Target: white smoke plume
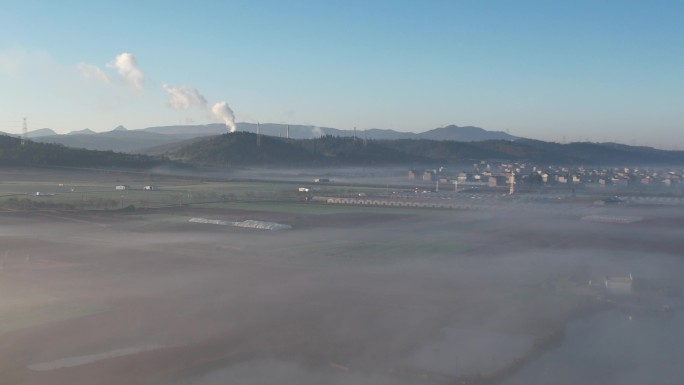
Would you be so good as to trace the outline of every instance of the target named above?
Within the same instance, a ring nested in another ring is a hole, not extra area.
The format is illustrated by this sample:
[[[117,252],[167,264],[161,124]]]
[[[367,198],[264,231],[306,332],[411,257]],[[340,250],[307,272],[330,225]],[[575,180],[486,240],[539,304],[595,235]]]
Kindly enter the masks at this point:
[[[210,108],[207,100],[197,89],[187,86],[183,86],[175,87],[164,83],[162,87],[169,96],[167,103],[168,107],[178,110],[184,110],[194,107],[201,109],[212,115],[213,118],[223,120],[230,133],[236,131],[234,112],[225,101],[217,102]],[[107,64],[107,68],[115,70],[122,79],[129,85],[137,90],[143,90],[145,80],[145,76],[138,67],[136,58],[133,54],[125,52],[116,56],[114,60]],[[112,83],[113,76],[106,72],[96,65],[81,62],[76,65],[76,70],[80,73],[83,78],[90,80],[98,80],[105,83]]]
[[[135,56],[130,53],[122,53],[117,55],[115,59],[107,65],[110,68],[116,69],[120,76],[130,85],[137,90],[142,90],[144,87],[144,83],[145,77],[138,67]]]
[[[225,101],[215,103],[210,110],[206,98],[202,95],[194,88],[186,86],[174,87],[163,83],[162,87],[169,95],[168,106],[174,109],[180,110],[184,110],[192,107],[196,107],[208,111],[216,119],[223,120],[230,132],[236,132],[236,127],[234,121],[234,113]]]
[[[89,64],[84,62],[81,62],[76,65],[77,70],[84,79],[89,80],[99,80],[108,84],[112,82],[108,74],[106,73],[96,65]]]
[[[324,134],[320,127],[315,126],[313,127],[312,128],[312,134],[314,138],[318,138],[324,136]]]
[[[175,87],[170,86],[167,84],[163,84],[162,87],[169,95],[168,105],[174,109],[187,109],[191,107],[198,107],[203,109],[207,109],[207,100],[195,89],[187,86]]]
[[[214,104],[211,110],[212,114],[218,119],[222,119],[225,123],[230,132],[235,132],[236,128],[234,114],[232,110],[225,101],[221,101],[223,102],[218,102]]]

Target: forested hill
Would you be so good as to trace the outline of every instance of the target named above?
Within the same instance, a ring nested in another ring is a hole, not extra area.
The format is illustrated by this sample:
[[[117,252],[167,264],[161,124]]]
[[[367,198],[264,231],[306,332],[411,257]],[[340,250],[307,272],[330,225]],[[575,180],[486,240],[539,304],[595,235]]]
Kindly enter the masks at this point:
[[[71,148],[56,144],[39,143],[28,140],[23,146],[20,139],[0,134],[0,166],[57,166],[80,167],[106,167],[129,168],[147,168],[171,164],[168,160],[145,155],[117,153],[109,151],[101,151]]]
[[[25,145],[21,145],[21,139],[0,134],[0,165],[13,165],[17,166],[40,165],[83,167],[147,168],[164,165],[195,164],[224,166],[228,165],[285,166],[373,165],[419,163],[455,163],[485,160],[530,161],[541,163],[599,165],[641,165],[656,164],[679,165],[684,164],[684,151],[669,151],[607,143],[579,143],[561,144],[529,140],[494,140],[475,142],[440,141],[423,139],[371,140],[349,137],[324,136],[316,139],[288,139],[262,135],[257,146],[257,137],[254,133],[236,132],[165,146],[163,151],[155,151],[156,156],[70,148],[60,145],[27,141]]]
[[[493,140],[477,142],[461,142],[418,139],[382,140],[364,140],[359,138],[326,136],[314,139],[287,139],[261,135],[259,147],[255,133],[236,132],[194,140],[190,143],[183,143],[163,147],[163,151],[156,149],[152,153],[163,153],[171,158],[187,162],[220,165],[236,164],[243,165],[343,165],[394,164],[424,162],[456,163],[483,160],[513,160],[568,164],[684,164],[684,152],[659,150],[651,148],[599,143],[579,143],[561,144],[529,140]]]
[[[301,166],[312,165],[347,165],[400,163],[418,161],[427,159],[384,146],[377,142],[371,141],[364,142],[359,139],[326,136],[321,138],[299,140],[278,138],[269,136],[261,136],[257,146],[257,135],[250,133],[236,132],[192,141],[186,145],[166,147],[166,154],[171,158],[191,163],[224,165],[228,164],[245,165],[297,165]]]

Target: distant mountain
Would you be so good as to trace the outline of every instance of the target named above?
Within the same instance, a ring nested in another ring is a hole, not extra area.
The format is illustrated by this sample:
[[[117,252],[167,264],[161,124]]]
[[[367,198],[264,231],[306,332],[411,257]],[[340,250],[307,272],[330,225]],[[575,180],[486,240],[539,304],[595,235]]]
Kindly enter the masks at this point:
[[[459,141],[418,139],[366,140],[334,136],[326,136],[314,139],[289,139],[266,136],[261,136],[261,147],[256,147],[256,134],[238,132],[218,136],[192,139],[184,143],[166,145],[155,154],[164,154],[173,159],[194,163],[221,165],[275,165],[282,166],[305,165],[364,165],[422,163],[442,164],[467,163],[483,160],[516,161],[530,161],[543,164],[647,165],[652,164],[684,164],[684,151],[666,151],[643,147],[638,148],[591,143],[579,143],[561,144],[529,140],[494,140],[463,142]]]
[[[321,158],[302,150],[302,148],[291,142],[268,136],[262,136],[260,146],[256,145],[256,134],[242,132],[236,132],[201,139],[175,150],[170,156],[174,159],[192,163],[220,165],[232,164],[237,165],[256,165],[291,164],[314,164],[319,162]]]
[[[488,131],[478,127],[469,126],[463,127],[452,125],[434,129],[420,133],[403,132],[387,129],[349,130],[344,130],[326,127],[291,125],[289,129],[291,139],[308,139],[328,135],[340,137],[355,137],[362,139],[392,140],[397,139],[422,139],[441,140],[464,141],[464,142],[490,140],[515,140],[519,138],[500,131]],[[260,134],[281,137],[287,137],[287,125],[281,124],[260,124]],[[256,133],[256,124],[246,123],[238,123],[237,130]]]
[[[49,128],[41,128],[43,129],[39,129],[27,132],[27,137],[30,138],[35,138],[47,136],[57,135],[57,133],[53,130]]]
[[[87,128],[84,129],[76,131],[72,131],[66,134],[67,135],[92,135],[97,133]]]
[[[176,142],[183,138],[151,133],[137,130],[112,130],[114,131],[92,134],[82,134],[62,135],[46,136],[33,139],[39,142],[60,144],[68,147],[77,148],[81,148],[93,150],[123,152],[132,152],[140,148],[156,146],[162,144]]]
[[[106,133],[62,135],[32,139],[22,146],[20,138],[0,135],[0,165],[39,165],[139,167],[145,167],[165,162],[165,158],[186,163],[224,166],[233,165],[306,166],[408,164],[452,164],[476,162],[481,160],[530,161],[539,164],[573,164],[614,166],[633,165],[684,165],[684,151],[671,151],[659,150],[648,147],[636,147],[612,143],[579,143],[561,144],[527,139],[509,140],[461,141],[421,139],[391,139],[377,140],[327,135],[312,139],[288,139],[281,137],[262,135],[258,147],[256,134],[246,132],[227,133],[214,136],[187,138],[183,141],[178,141],[184,134],[163,134],[141,130],[113,130]],[[115,144],[119,146],[143,145],[168,140],[166,144],[158,146],[147,155],[126,154],[70,148],[59,145],[39,142],[46,138],[67,139],[71,141],[84,140],[93,146],[95,137],[101,146]]]
[[[204,141],[211,137],[209,136],[201,136],[203,137],[198,137],[187,139],[180,141],[175,141],[170,143],[154,146],[147,148],[134,151],[136,153],[146,154],[151,156],[166,155],[171,154],[181,149],[194,143]]]
[[[168,130],[166,135],[164,128],[160,128],[139,130],[129,130],[122,126],[119,126],[111,131],[96,133],[88,129],[79,131],[72,132],[66,135],[56,135],[44,136],[33,139],[45,143],[54,143],[63,145],[68,147],[89,149],[94,150],[106,150],[118,152],[128,152],[132,153],[137,152],[142,149],[150,148],[183,141],[191,138],[217,134],[215,129],[204,134],[202,130],[192,131],[186,129],[185,131],[172,128]],[[225,132],[225,126],[221,125],[223,129],[221,133]]]
[[[358,133],[357,137],[364,139],[380,139],[385,140],[406,139],[410,139],[415,138],[419,135],[411,132],[401,132],[393,130],[387,129],[377,129],[369,129]]]
[[[611,143],[573,143],[564,145],[517,137],[500,131],[489,131],[478,127],[449,125],[419,133],[402,132],[383,129],[356,130],[345,130],[307,125],[289,125],[268,123],[260,124],[259,129],[265,144],[271,139],[282,139],[277,145],[276,156],[261,152],[246,155],[238,148],[244,137],[229,136],[211,145],[205,144],[206,140],[218,141],[210,138],[228,133],[224,124],[186,125],[151,127],[139,130],[129,130],[121,125],[108,132],[94,133],[89,130],[83,130],[64,135],[56,135],[51,129],[36,130],[48,135],[31,138],[35,142],[56,143],[69,147],[155,155],[170,155],[189,162],[202,162],[222,164],[277,164],[276,158],[330,164],[340,164],[410,162],[422,160],[448,163],[483,159],[518,160],[571,164],[683,164],[684,152],[658,150],[647,147],[637,147]],[[237,123],[238,133],[254,134],[258,125],[251,123]],[[367,146],[359,149],[343,141],[336,141],[330,138],[352,139],[351,143],[367,142]],[[309,154],[302,158],[291,152],[296,150]],[[217,154],[202,153],[216,147]],[[221,151],[230,151],[228,155],[220,155]],[[246,159],[240,159],[238,154],[244,154]]]
[[[312,126],[310,125],[289,125],[289,139],[308,139],[318,137],[325,135],[344,136],[353,136],[350,134],[343,134],[344,130],[339,130],[332,128]],[[286,138],[288,137],[288,125],[284,124],[263,123],[259,125],[260,133],[263,135]],[[256,133],[257,129],[257,123],[237,123],[237,131],[253,133]]]
[[[185,125],[169,126],[151,127],[142,129],[142,131],[155,133],[169,135],[178,135],[190,137],[196,137],[212,135],[219,135],[227,132],[226,126],[223,124],[218,124],[196,125]]]
[[[567,163],[585,163],[590,164],[613,165],[635,164],[639,165],[658,164],[684,164],[684,151],[670,151],[641,146],[631,146],[613,143],[602,143],[580,142],[561,144],[528,139],[524,139],[514,143],[529,148],[533,148],[547,155],[543,157],[550,159],[560,159]]]
[[[240,165],[303,166],[381,164],[403,163],[429,160],[420,156],[413,155],[385,146],[373,141],[367,142],[358,139],[327,136],[316,139],[288,139],[262,135],[258,146],[256,134],[244,132],[236,132],[194,140],[185,146],[171,150],[167,154],[171,159],[194,163],[214,165]]]
[[[454,125],[450,125],[445,127],[437,128],[418,134],[417,137],[421,139],[458,141],[465,142],[472,142],[490,140],[507,140],[511,141],[521,139],[501,131],[488,131],[479,127],[469,126],[460,127]]]
[[[71,147],[99,150],[109,150],[123,152],[153,152],[166,145],[183,142],[189,139],[223,134],[228,132],[225,125],[216,123],[204,125],[182,125],[153,127],[137,130],[129,130],[121,125],[108,132],[96,133],[88,129],[70,132],[66,135],[58,135],[51,130],[45,132],[45,136],[35,137],[37,141],[60,144]],[[359,139],[380,140],[413,139],[423,139],[461,141],[465,142],[498,139],[505,140],[517,140],[518,138],[499,131],[489,131],[476,127],[459,127],[454,125],[430,130],[419,134],[385,129],[353,130],[344,130],[327,127],[320,127],[309,125],[289,125],[289,139],[310,139],[328,135],[338,137],[355,137]],[[264,123],[259,126],[260,133],[265,136],[288,138],[288,125],[282,124]],[[257,123],[237,123],[237,130],[241,132],[256,133],[257,129]]]
[[[31,140],[22,145],[22,139],[11,136],[0,135],[0,165],[7,166],[57,166],[80,167],[108,167],[131,168],[137,169],[142,168],[148,168],[165,165],[167,166],[178,165],[163,158],[144,155],[138,155],[70,148],[56,144],[42,143]]]

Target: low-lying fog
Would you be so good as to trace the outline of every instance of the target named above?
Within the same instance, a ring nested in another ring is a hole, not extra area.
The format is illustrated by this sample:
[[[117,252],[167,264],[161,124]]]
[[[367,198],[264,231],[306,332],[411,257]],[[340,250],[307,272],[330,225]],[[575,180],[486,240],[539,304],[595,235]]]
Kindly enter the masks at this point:
[[[499,382],[503,384],[645,383],[678,384],[684,376],[677,358],[684,356],[683,206],[641,208],[627,205],[596,207],[589,203],[541,203],[522,206],[430,211],[356,210],[334,214],[187,208],[128,213],[0,212],[0,378],[2,383],[59,384],[423,384]],[[272,231],[188,222],[193,216],[226,221],[261,220],[291,225],[291,229]],[[589,214],[641,217],[639,222],[624,224],[581,220]]]

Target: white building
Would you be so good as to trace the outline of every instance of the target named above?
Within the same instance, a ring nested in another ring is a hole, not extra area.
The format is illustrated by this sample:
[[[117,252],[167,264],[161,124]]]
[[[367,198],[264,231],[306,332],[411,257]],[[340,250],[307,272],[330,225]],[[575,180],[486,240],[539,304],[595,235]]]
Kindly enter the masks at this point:
[[[632,289],[632,285],[633,279],[631,273],[624,277],[605,277],[605,286],[608,292],[612,294],[624,295],[625,294],[630,294]]]

